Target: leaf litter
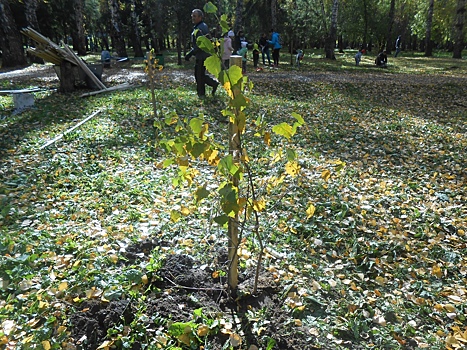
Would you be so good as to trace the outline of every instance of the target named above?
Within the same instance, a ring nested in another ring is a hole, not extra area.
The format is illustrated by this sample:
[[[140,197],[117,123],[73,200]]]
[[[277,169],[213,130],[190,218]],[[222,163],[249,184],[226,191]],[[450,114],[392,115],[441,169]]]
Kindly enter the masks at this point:
[[[213,208],[189,211],[175,224],[169,214],[174,205],[189,204],[191,191],[181,192],[171,187],[171,175],[156,166],[161,156],[151,145],[155,133],[151,126],[149,99],[143,90],[83,101],[67,97],[65,115],[48,106],[1,121],[1,268],[2,318],[0,342],[8,348],[40,344],[45,348],[58,343],[93,349],[131,344],[136,350],[154,338],[158,348],[198,346],[277,349],[317,348],[428,347],[462,348],[467,341],[466,316],[466,166],[465,77],[393,74],[389,75],[325,74],[313,71],[283,75],[272,73],[250,75],[255,84],[253,114],[278,123],[293,112],[301,113],[307,123],[294,150],[299,156],[300,176],[263,190],[270,209],[262,213],[262,231],[266,241],[264,274],[259,296],[248,295],[257,247],[245,241],[240,250],[243,293],[236,302],[226,297],[224,290],[227,259],[222,231],[209,223]],[[103,104],[112,104],[112,111],[85,126],[48,151],[36,152],[42,140],[67,129],[72,122]],[[172,85],[178,93],[167,92],[166,103],[182,115],[193,109],[190,78],[179,77]],[[215,100],[198,106],[204,113],[215,116],[220,107]],[[272,170],[257,169],[264,177],[281,178]],[[179,93],[186,95],[186,101],[179,101]],[[208,172],[206,182],[216,181]],[[264,144],[252,146],[264,152]],[[226,124],[219,123],[217,133]]]

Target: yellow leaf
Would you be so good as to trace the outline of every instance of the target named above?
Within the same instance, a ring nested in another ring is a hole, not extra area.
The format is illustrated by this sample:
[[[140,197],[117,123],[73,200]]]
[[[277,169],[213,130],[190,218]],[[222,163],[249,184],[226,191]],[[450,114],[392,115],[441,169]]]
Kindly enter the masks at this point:
[[[295,319],[294,322],[296,326],[301,327],[302,325],[302,321],[298,319]]]
[[[432,275],[437,276],[435,277],[441,278],[443,274],[441,269],[438,264],[434,264],[432,268]]]
[[[144,274],[141,278],[143,284],[146,284],[144,285],[148,284],[148,278],[146,274]]]
[[[242,344],[242,340],[240,336],[238,334],[234,333],[233,333],[231,334],[230,335],[230,343],[232,347],[237,347],[241,345]]]
[[[44,349],[45,350],[49,350],[51,347],[50,342],[47,340],[45,340],[41,342]]]
[[[311,218],[314,214],[316,209],[314,205],[312,204],[310,204],[307,209],[306,211],[307,217],[307,219]]]
[[[61,282],[58,287],[58,290],[61,291],[66,290],[68,287],[68,282],[64,281],[65,282]]]
[[[270,146],[271,138],[271,136],[269,132],[265,132],[264,135],[264,137],[263,138],[266,145]]]
[[[197,332],[198,336],[200,336],[200,337],[208,335],[209,331],[209,327],[207,325],[201,324],[203,325],[199,325]]]
[[[109,257],[112,263],[116,264],[118,261],[118,256],[115,254],[111,254]]]
[[[325,179],[323,180],[328,181],[331,175],[331,172],[328,170],[324,170],[321,174],[322,179]]]
[[[189,333],[185,333],[179,336],[178,337],[179,340],[184,344],[188,346],[189,346],[191,342],[190,341],[190,335]]]
[[[264,210],[266,204],[264,200],[256,200],[258,201],[253,201],[253,207],[256,212],[260,212]]]
[[[285,166],[286,173],[294,177],[295,176],[298,174],[300,168],[299,167],[298,163],[294,161],[290,162],[288,162]]]
[[[171,221],[175,223],[179,221],[181,216],[179,212],[175,210],[172,210],[170,216]]]
[[[113,341],[112,341],[106,340],[108,341],[104,341],[97,349],[102,349],[107,350],[113,345]]]
[[[191,213],[190,212],[189,208],[185,207],[186,206],[181,206],[181,214],[185,216],[187,216]]]

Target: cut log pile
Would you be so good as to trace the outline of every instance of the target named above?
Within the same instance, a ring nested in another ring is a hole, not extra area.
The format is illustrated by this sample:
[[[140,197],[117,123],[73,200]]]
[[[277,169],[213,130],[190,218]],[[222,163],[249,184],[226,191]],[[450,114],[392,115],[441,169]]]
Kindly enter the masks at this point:
[[[61,44],[63,48],[59,46],[32,28],[28,27],[21,30],[21,33],[36,42],[36,48],[28,48],[28,52],[42,58],[46,61],[59,66],[62,65],[64,60],[65,60],[78,67],[84,72],[99,90],[106,90],[106,86],[102,83],[82,60],[66,45],[62,41]],[[60,77],[61,80],[67,77]]]
[[[64,66],[71,64],[84,72],[87,77],[92,81],[93,86],[97,87],[98,91],[92,94],[84,94],[83,97],[92,95],[103,92],[127,89],[133,87],[128,84],[124,84],[110,88],[107,88],[96,76],[89,68],[84,61],[80,58],[62,41],[61,42],[62,47],[56,44],[32,28],[28,27],[21,30],[22,34],[33,40],[36,44],[36,48],[28,48],[28,52],[58,66],[61,66],[60,72],[70,72]],[[67,78],[64,74],[60,73],[61,90],[65,92],[69,91],[69,88],[67,88],[65,82]]]

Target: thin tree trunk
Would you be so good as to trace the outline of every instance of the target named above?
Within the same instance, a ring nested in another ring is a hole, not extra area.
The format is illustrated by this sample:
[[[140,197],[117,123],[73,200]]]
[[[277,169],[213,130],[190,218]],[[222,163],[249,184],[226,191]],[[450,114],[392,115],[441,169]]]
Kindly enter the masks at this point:
[[[427,57],[431,57],[432,55],[432,45],[431,38],[432,24],[434,8],[434,0],[430,0],[427,19],[426,27],[425,48],[425,56]]]
[[[118,0],[109,0],[109,7],[111,15],[111,31],[112,43],[113,49],[115,49],[119,57],[129,57],[126,50],[124,38],[123,27],[120,17]]]
[[[466,0],[458,0],[457,2],[456,17],[454,25],[454,41],[453,54],[453,58],[460,59],[462,58],[462,52],[464,44],[464,40],[463,31],[465,19],[466,5]]]
[[[395,0],[391,0],[389,13],[388,16],[389,24],[387,36],[386,45],[386,50],[388,55],[391,54],[391,49],[393,46],[392,32],[393,30],[395,11]]]
[[[234,27],[235,33],[239,33],[237,32],[242,29],[243,25],[243,17],[244,5],[244,1],[242,0],[237,0],[236,11],[235,10],[236,16]]]
[[[9,67],[22,66],[27,64],[26,58],[24,54],[21,35],[17,28],[8,0],[0,0],[0,46],[2,50],[2,67]]]
[[[335,59],[334,48],[335,50],[335,45],[337,37],[337,28],[338,6],[338,0],[333,0],[332,12],[331,17],[331,23],[329,33],[327,39],[326,37],[325,46],[325,50],[326,58],[329,59]]]
[[[369,22],[368,5],[367,0],[364,0],[363,3],[363,12],[364,24],[363,43],[363,48],[367,49],[366,48],[368,41],[368,34]]]
[[[272,28],[277,31],[277,0],[271,0],[271,18]]]

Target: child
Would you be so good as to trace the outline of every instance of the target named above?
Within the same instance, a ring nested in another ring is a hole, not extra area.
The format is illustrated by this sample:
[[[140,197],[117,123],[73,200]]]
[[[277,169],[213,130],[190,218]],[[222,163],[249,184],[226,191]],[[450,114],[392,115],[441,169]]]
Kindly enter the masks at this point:
[[[245,74],[246,74],[247,53],[248,49],[247,48],[247,44],[249,44],[245,41],[242,41],[241,44],[241,50],[240,48],[237,52],[237,55],[242,56],[242,73]]]
[[[256,42],[253,46],[253,59],[254,67],[257,71],[258,69],[259,55],[260,53],[259,48],[257,43]]]
[[[299,67],[300,67],[301,60],[303,59],[304,55],[303,51],[299,49],[298,51],[297,49],[296,60],[296,66]]]
[[[356,66],[359,66],[363,53],[363,50],[359,50],[355,56],[355,58]]]

